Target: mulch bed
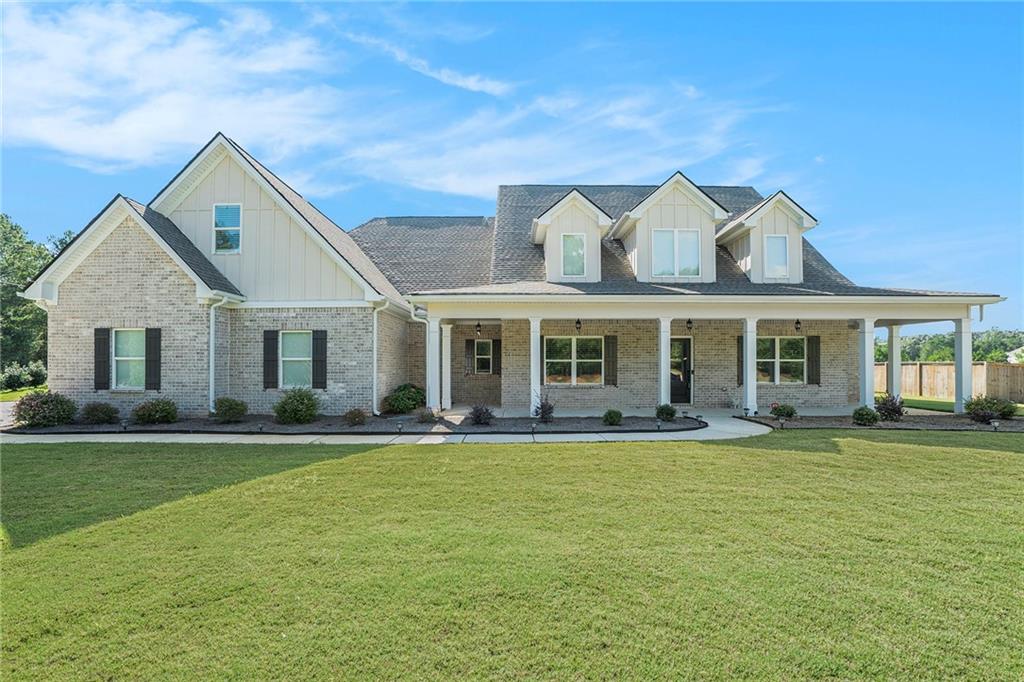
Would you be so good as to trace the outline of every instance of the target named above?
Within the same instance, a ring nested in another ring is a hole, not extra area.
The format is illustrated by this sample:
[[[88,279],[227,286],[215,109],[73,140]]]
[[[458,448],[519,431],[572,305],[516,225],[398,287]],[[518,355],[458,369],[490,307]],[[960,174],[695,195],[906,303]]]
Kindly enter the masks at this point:
[[[77,424],[38,428],[13,428],[5,431],[9,433],[47,434],[128,432],[133,433],[168,432],[172,433],[305,434],[472,434],[626,432],[685,431],[706,428],[707,423],[688,417],[678,417],[672,422],[661,422],[660,429],[655,417],[624,417],[620,426],[606,426],[599,417],[576,418],[572,417],[556,417],[550,424],[527,418],[495,418],[489,426],[476,426],[463,417],[449,417],[433,423],[419,423],[415,416],[408,415],[383,417],[369,416],[365,424],[357,426],[349,426],[338,416],[322,416],[310,424],[278,425],[270,415],[248,415],[239,423],[221,424],[206,418],[183,419],[170,424],[122,426],[118,424],[103,425]]]
[[[849,428],[903,430],[935,430],[991,432],[995,430],[992,425],[975,422],[963,415],[943,414],[915,415],[904,415],[901,422],[879,422],[874,426],[868,427],[854,425],[850,416],[799,416],[789,420],[782,424],[775,418],[762,416],[741,418],[746,420],[776,428],[793,429],[826,429]],[[1008,420],[999,420],[999,432],[1024,432],[1024,417]]]

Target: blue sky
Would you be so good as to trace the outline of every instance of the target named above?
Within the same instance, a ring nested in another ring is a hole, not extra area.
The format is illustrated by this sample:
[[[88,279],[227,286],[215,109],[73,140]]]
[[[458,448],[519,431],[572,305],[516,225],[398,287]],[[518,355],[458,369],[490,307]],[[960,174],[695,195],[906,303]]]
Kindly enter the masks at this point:
[[[1023,7],[1019,4],[793,4],[405,5],[160,3],[139,5],[4,5],[2,207],[35,238],[82,227],[117,191],[147,202],[217,129],[236,139],[347,229],[375,215],[444,214],[493,215],[496,185],[526,182],[658,183],[678,168],[702,184],[751,184],[765,194],[782,187],[821,221],[808,237],[846,274],[861,284],[994,292],[1011,298],[986,312],[985,326],[1021,327],[1024,253]]]

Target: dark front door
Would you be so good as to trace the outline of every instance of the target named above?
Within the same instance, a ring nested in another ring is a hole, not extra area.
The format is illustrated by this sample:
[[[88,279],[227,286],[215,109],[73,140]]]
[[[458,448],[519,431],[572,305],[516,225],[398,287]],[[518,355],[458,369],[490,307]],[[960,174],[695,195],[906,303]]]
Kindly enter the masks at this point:
[[[685,338],[672,338],[670,347],[671,403],[691,403],[691,376],[692,372],[691,347],[691,339]]]

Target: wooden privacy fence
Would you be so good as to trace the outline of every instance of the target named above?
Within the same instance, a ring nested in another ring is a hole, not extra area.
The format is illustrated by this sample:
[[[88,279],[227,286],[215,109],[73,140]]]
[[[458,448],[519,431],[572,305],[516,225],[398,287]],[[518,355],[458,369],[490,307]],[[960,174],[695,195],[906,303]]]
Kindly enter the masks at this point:
[[[954,399],[954,364],[950,362],[903,362],[902,367],[902,395],[917,396],[944,399]],[[981,362],[974,362],[972,367],[973,383],[973,394],[979,394],[1006,399],[1016,402],[1024,402],[1024,365],[1018,364]],[[875,386],[877,391],[887,391],[887,363],[875,363]]]

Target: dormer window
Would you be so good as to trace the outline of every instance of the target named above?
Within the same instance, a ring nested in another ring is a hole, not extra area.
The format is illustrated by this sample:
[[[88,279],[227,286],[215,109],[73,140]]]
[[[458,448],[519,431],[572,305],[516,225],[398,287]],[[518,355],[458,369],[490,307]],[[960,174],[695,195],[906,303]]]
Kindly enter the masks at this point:
[[[788,235],[765,235],[764,277],[769,278],[789,278]]]
[[[586,242],[585,233],[564,233],[561,238],[562,254],[562,277],[582,277],[586,275],[586,251],[585,246]]]
[[[241,220],[241,204],[215,204],[213,209],[214,217],[214,253],[221,254],[235,254],[240,252]]]
[[[652,229],[652,277],[700,277],[700,231],[696,229]]]

